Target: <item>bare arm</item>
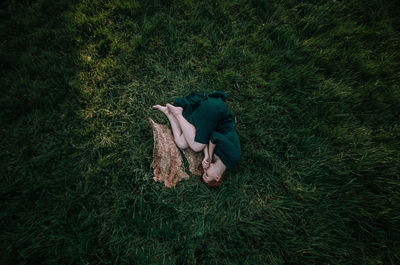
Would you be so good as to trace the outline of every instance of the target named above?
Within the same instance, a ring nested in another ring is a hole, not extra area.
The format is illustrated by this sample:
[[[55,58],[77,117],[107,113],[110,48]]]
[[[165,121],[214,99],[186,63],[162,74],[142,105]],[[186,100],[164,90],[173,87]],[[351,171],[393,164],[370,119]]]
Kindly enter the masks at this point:
[[[216,144],[212,143],[210,139],[208,147],[207,149],[208,149],[210,161],[212,160],[213,155]]]
[[[209,156],[209,154],[208,145],[206,144],[203,150],[204,152],[204,158],[208,158]]]
[[[204,158],[202,162],[202,166],[204,170],[208,169],[210,164],[209,154],[208,145],[206,144],[203,150],[204,152]]]

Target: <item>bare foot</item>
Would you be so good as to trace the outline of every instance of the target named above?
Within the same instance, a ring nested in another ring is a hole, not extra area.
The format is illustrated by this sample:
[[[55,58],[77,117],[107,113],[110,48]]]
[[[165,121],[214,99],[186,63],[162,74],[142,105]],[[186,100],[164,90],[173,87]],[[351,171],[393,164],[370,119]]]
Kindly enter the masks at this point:
[[[169,112],[173,114],[175,116],[177,116],[182,115],[183,109],[182,107],[176,107],[170,104],[166,104],[167,109],[168,107]]]
[[[169,109],[165,106],[158,105],[154,105],[153,108],[156,109],[160,110],[162,112],[166,115],[170,114]]]

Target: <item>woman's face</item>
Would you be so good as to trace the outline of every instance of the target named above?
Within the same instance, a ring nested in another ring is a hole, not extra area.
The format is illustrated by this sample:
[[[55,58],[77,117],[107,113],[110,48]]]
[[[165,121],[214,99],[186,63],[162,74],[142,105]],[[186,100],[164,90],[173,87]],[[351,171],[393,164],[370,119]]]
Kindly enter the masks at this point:
[[[204,182],[208,182],[207,183],[214,180],[217,181],[217,176],[216,171],[213,164],[210,164],[209,168],[206,170],[204,172],[202,176]]]

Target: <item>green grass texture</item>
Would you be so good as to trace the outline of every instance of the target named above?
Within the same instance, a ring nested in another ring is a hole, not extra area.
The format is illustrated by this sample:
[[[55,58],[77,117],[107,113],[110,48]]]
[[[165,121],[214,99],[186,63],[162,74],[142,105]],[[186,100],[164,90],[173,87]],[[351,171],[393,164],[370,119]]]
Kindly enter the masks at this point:
[[[400,264],[400,6],[398,0],[316,0],[224,1],[32,0],[3,0],[0,5],[0,56],[1,60],[0,91],[0,177],[0,264],[374,264]],[[217,188],[207,188],[196,175],[170,189],[152,179],[153,134],[148,118],[169,126],[167,118],[150,107],[154,104],[164,104],[193,92],[225,91],[228,95],[227,104],[235,116],[242,149],[242,158],[238,167],[228,173],[223,184]]]

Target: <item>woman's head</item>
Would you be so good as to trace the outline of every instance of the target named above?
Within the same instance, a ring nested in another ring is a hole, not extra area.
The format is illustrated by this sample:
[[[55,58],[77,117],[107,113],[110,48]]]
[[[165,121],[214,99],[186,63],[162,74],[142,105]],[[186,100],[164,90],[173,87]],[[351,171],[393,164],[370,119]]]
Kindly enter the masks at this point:
[[[202,176],[202,179],[203,183],[209,187],[216,187],[220,185],[223,181],[223,173],[219,172],[215,165],[214,164],[210,164],[209,168],[205,170]]]

